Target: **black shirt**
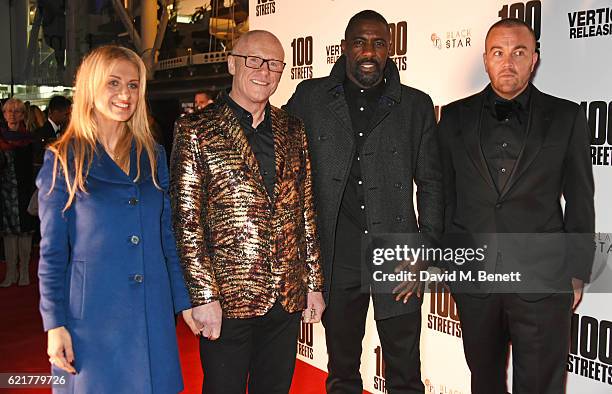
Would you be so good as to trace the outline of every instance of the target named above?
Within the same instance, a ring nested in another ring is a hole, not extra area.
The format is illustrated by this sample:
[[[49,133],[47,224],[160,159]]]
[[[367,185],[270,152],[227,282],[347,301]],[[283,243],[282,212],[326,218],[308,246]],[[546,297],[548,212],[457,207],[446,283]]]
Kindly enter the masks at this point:
[[[355,143],[355,150],[346,186],[342,198],[336,231],[334,265],[334,278],[333,283],[343,285],[350,283],[354,285],[360,283],[361,237],[368,232],[365,211],[365,199],[359,157],[366,139],[372,128],[371,123],[379,104],[384,88],[384,82],[368,89],[360,88],[347,78],[343,84],[344,95],[349,111]]]
[[[529,86],[518,96],[512,100],[507,100],[500,97],[489,86],[484,106],[480,139],[482,151],[492,178],[499,193],[503,189],[514,168],[516,162],[523,147],[524,143],[529,113],[529,106],[531,87]]]
[[[239,122],[246,136],[252,151],[259,165],[260,172],[263,179],[265,188],[271,199],[274,195],[275,179],[276,174],[275,170],[274,137],[272,127],[270,112],[270,104],[266,104],[264,120],[255,128],[252,126],[253,122],[253,116],[232,99],[227,93],[220,94],[220,98],[225,101],[232,110]]]

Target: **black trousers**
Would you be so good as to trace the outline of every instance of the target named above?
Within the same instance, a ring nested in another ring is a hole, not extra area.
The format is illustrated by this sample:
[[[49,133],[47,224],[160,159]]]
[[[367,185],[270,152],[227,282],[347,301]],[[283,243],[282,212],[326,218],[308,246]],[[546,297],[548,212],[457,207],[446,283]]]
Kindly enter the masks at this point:
[[[528,301],[515,294],[491,294],[484,298],[461,294],[454,295],[462,326],[464,351],[466,360],[471,372],[471,389],[473,394],[506,394],[506,370],[508,359],[509,343],[512,342],[513,377],[512,394],[565,394],[566,366],[570,341],[571,310],[573,294],[563,293],[554,295],[535,301]]]
[[[328,355],[328,377],[326,383],[327,393],[340,394],[363,394],[363,385],[359,370],[362,350],[362,342],[364,335],[370,295],[360,291],[360,283],[353,286],[344,286],[331,288],[329,303],[323,315]],[[403,393],[401,394],[425,393],[420,373],[420,353],[419,348],[421,325],[420,310],[413,313],[376,321],[385,364],[385,385],[389,394]]]
[[[263,316],[247,319],[231,319],[223,318],[220,337],[213,342],[205,338],[200,338],[200,357],[204,375],[202,394],[244,394],[248,385],[248,394],[288,394],[294,370],[301,313],[287,313],[278,301],[274,306]]]

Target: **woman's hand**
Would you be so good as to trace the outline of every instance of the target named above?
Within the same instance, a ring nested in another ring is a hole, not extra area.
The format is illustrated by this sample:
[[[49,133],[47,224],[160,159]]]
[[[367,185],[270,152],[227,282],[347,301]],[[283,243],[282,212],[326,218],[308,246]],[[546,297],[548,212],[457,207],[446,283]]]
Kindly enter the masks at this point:
[[[76,374],[75,368],[73,367],[74,357],[71,335],[65,327],[61,326],[48,331],[48,347],[47,351],[49,356],[49,362],[53,365],[71,374]]]
[[[182,315],[183,319],[192,332],[196,336],[200,334],[200,330],[197,327],[192,315],[192,308],[185,310],[182,311]]]

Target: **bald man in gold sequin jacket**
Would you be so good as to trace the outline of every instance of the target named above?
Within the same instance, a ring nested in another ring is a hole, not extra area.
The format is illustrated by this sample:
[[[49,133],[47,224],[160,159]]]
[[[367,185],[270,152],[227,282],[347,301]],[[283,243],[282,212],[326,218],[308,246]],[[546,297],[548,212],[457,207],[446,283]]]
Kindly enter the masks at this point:
[[[177,242],[193,306],[220,300],[224,317],[247,318],[263,315],[271,308],[277,298],[287,312],[302,311],[306,306],[307,291],[322,291],[322,275],[319,262],[319,247],[315,224],[309,159],[302,122],[271,105],[270,111],[275,150],[276,178],[273,199],[266,192],[258,164],[237,118],[223,99],[205,109],[201,115],[192,115],[177,122],[175,144],[173,149],[171,194],[174,211],[174,225]]]
[[[249,387],[249,392],[287,392],[291,381],[301,310],[305,322],[318,322],[324,309],[319,243],[316,230],[308,147],[302,122],[270,104],[267,99],[275,90],[284,67],[282,45],[271,33],[254,31],[242,37],[228,61],[228,69],[234,76],[231,92],[221,94],[214,104],[177,122],[172,162],[171,194],[177,244],[193,306],[193,317],[202,334],[200,345],[205,375],[204,392],[244,393],[244,383],[240,381],[248,375],[262,387]],[[278,384],[265,377],[283,375],[281,390],[270,385]],[[228,378],[235,387],[230,391],[227,385]]]
[[[228,59],[228,70],[233,76],[231,93],[222,92],[212,105],[177,122],[171,170],[171,196],[178,249],[193,306],[192,313],[196,325],[201,332],[200,353],[204,374],[203,393],[244,394],[247,384],[249,394],[283,394],[289,391],[295,360],[300,317],[306,322],[319,322],[325,306],[322,295],[323,283],[313,201],[309,154],[302,122],[270,104],[268,100],[276,89],[285,66],[283,49],[279,40],[269,32],[253,30],[241,36]]]

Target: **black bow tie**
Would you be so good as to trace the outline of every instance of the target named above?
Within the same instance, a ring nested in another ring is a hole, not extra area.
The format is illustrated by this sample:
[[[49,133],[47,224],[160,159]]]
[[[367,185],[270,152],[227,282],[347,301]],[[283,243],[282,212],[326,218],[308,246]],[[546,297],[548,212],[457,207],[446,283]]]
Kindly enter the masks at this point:
[[[509,120],[513,115],[522,125],[521,118],[521,110],[522,108],[521,103],[515,100],[507,101],[495,100],[494,106],[495,112],[496,117],[498,121],[504,121]]]

